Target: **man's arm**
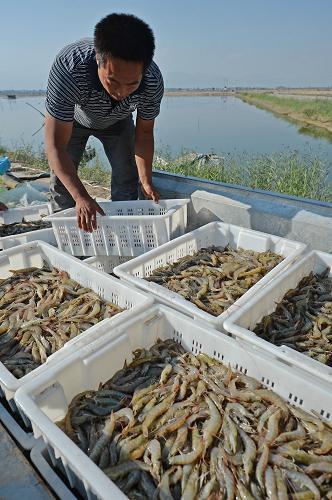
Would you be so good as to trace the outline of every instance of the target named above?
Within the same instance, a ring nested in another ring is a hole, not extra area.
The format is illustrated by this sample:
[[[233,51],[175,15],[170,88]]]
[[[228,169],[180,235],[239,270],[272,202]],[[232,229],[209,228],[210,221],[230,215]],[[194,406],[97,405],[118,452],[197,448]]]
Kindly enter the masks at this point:
[[[95,201],[90,196],[79,178],[74,164],[67,151],[67,146],[71,136],[73,126],[72,122],[67,122],[56,119],[46,112],[45,125],[45,148],[50,167],[71,194],[76,203],[77,218],[80,229],[90,232],[96,228],[96,211],[104,215],[103,211]]]
[[[154,151],[154,136],[153,132],[154,126],[154,120],[147,120],[137,117],[136,122],[135,145],[135,156],[139,177],[144,194],[149,198],[152,198],[155,203],[159,201],[160,196],[153,186],[152,181],[152,166]]]

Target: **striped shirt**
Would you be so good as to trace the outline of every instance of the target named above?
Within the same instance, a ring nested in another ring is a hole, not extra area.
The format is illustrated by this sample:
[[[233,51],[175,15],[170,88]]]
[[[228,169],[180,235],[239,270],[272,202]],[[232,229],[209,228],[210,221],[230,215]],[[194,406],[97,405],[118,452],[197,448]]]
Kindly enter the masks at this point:
[[[75,121],[85,127],[95,129],[104,129],[127,117],[137,109],[137,117],[148,120],[156,118],[159,113],[161,100],[163,96],[164,88],[162,75],[158,67],[153,61],[145,71],[139,87],[132,94],[120,101],[113,100],[103,87],[98,76],[96,56],[92,39],[83,39],[64,47],[57,55],[50,71],[47,88],[46,101],[46,111],[55,118],[67,122]]]

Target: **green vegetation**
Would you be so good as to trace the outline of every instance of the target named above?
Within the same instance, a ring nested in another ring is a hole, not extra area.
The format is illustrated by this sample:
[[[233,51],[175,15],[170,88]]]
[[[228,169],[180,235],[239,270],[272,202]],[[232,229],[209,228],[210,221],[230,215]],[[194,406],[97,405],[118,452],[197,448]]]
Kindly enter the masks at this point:
[[[198,178],[245,186],[255,189],[267,190],[302,197],[332,202],[332,185],[328,180],[329,167],[326,161],[309,150],[305,155],[295,151],[286,150],[280,153],[258,155],[246,153],[225,155],[218,160],[202,162],[198,161],[194,154],[185,154],[177,158],[172,158],[170,150],[166,149],[161,152],[162,160],[157,155],[154,164],[155,169],[161,170]],[[79,173],[82,179],[109,188],[111,177],[111,173],[109,169],[103,166],[97,154],[91,160],[91,153],[87,153],[79,168]],[[12,162],[18,162],[42,170],[48,170],[48,165],[43,151],[35,151],[29,146],[21,147],[9,152],[5,147],[0,148],[0,154],[7,154]]]
[[[329,167],[322,158],[310,152],[303,155],[296,151],[285,150],[281,153],[254,155],[248,153],[229,155],[224,156],[219,163],[211,162],[201,164],[184,157],[173,160],[169,158],[166,165],[164,161],[154,163],[154,167],[158,169],[179,174],[233,184],[243,185],[251,188],[272,191],[302,197],[332,202],[332,184],[328,182]]]
[[[85,162],[81,162],[79,169],[79,174],[81,178],[89,182],[93,182],[100,186],[109,187],[111,182],[111,170],[104,167],[101,162],[97,155],[92,162],[92,165]]]
[[[11,162],[15,162],[20,163],[26,166],[29,166],[38,170],[49,171],[49,167],[47,159],[43,149],[41,148],[38,150],[33,149],[31,145],[20,145],[10,150],[0,145],[0,155],[6,155],[10,158]],[[90,147],[84,154],[82,161],[79,168],[79,174],[82,179],[101,185],[109,186],[111,178],[111,171],[103,166],[93,150]],[[88,162],[94,158],[94,161],[90,163]]]
[[[288,115],[300,119],[304,121],[317,122],[317,126],[321,126],[332,130],[332,100],[326,99],[310,99],[279,96],[270,93],[250,92],[245,92],[236,94],[244,101],[274,112]]]
[[[46,156],[42,148],[38,150],[36,150],[30,145],[21,144],[11,149],[6,148],[2,146],[0,148],[0,153],[5,154],[9,157],[11,162],[15,162],[23,164],[39,170],[49,171],[49,168]]]

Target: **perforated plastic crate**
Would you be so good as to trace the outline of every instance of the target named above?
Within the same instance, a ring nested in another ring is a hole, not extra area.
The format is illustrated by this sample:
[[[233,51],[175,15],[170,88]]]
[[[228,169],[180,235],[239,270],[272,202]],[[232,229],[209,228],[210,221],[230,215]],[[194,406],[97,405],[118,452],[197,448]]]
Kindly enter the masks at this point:
[[[105,319],[69,341],[61,349],[50,356],[46,362],[22,378],[18,379],[8,371],[0,361],[0,397],[5,396],[7,400],[12,400],[16,390],[21,386],[38,375],[38,373],[47,370],[49,366],[94,339],[96,335],[100,336],[112,331],[115,326],[128,316],[135,315],[146,308],[150,307],[153,302],[153,298],[127,285],[115,278],[107,275],[79,260],[43,242],[37,241],[6,250],[0,253],[0,279],[10,276],[10,269],[16,269],[34,267],[42,267],[44,262],[68,273],[70,277],[85,287],[90,288],[107,301],[111,301],[126,310],[109,319]]]
[[[5,402],[2,397],[0,400],[0,421],[2,425],[6,428],[23,449],[27,450],[31,450],[36,443],[34,436],[31,430],[27,430],[23,422],[19,423],[20,418],[17,414],[17,411],[13,412],[5,407]]]
[[[104,383],[118,370],[122,368],[125,361],[131,361],[133,351],[138,348],[148,348],[159,339],[173,338],[182,345],[184,349],[195,354],[204,352],[241,372],[257,379],[265,386],[272,389],[286,400],[309,411],[314,410],[331,421],[332,415],[332,395],[329,384],[321,382],[298,369],[278,361],[268,354],[221,334],[200,321],[195,321],[170,308],[161,305],[157,305],[133,318],[129,319],[116,329],[108,340],[104,337],[99,339],[55,365],[21,388],[15,395],[16,402],[21,411],[30,419],[35,437],[43,439],[53,457],[53,464],[62,464],[72,487],[83,493],[85,497],[105,499],[122,499],[126,498],[110,479],[67,437],[55,423],[64,418],[70,403],[74,396],[86,390],[96,390],[100,383]]]
[[[122,279],[136,287],[151,293],[155,296],[158,301],[171,306],[182,312],[194,318],[200,318],[211,324],[218,329],[222,329],[225,320],[231,312],[237,309],[262,288],[268,286],[272,279],[295,263],[306,250],[305,244],[283,238],[273,235],[221,222],[213,222],[195,230],[130,261],[114,268],[114,273]],[[212,246],[224,246],[228,245],[232,248],[241,248],[254,250],[260,252],[270,250],[284,257],[283,261],[262,278],[222,314],[216,317],[200,309],[195,305],[178,294],[158,284],[143,279],[148,276],[157,268],[175,262],[182,257],[193,254],[200,249]]]
[[[25,243],[29,243],[37,240],[46,242],[53,246],[58,246],[55,237],[54,232],[52,228],[40,229],[42,230],[31,231],[24,233],[16,235],[12,235],[3,237],[0,237],[0,250],[11,248]]]
[[[233,336],[258,347],[271,354],[276,358],[283,359],[320,378],[328,381],[332,384],[332,367],[327,366],[287,346],[278,347],[262,339],[255,334],[253,330],[263,317],[275,311],[277,305],[288,291],[297,287],[300,281],[312,271],[315,273],[321,273],[328,267],[332,278],[332,255],[317,251],[313,251],[307,255],[293,266],[285,271],[271,283],[268,289],[260,291],[256,294],[240,309],[231,314],[224,324],[224,328]]]
[[[90,265],[108,274],[113,273],[114,268],[119,265],[132,259],[132,257],[110,256],[94,256],[86,259],[85,262]]]
[[[29,207],[9,209],[6,211],[0,211],[0,224],[9,224],[22,221],[24,219],[27,221],[33,221],[41,219],[44,216],[51,214],[52,212],[51,204],[48,203]],[[7,249],[22,244],[38,240],[44,241],[54,246],[57,245],[54,233],[52,228],[47,229],[47,228],[15,235],[0,237],[0,250]]]
[[[78,497],[69,490],[62,477],[63,471],[55,468],[50,457],[47,449],[43,441],[39,440],[33,447],[30,453],[30,459],[53,493],[55,493],[60,500],[77,500]]]
[[[50,203],[43,203],[43,204],[26,207],[9,209],[5,211],[0,211],[0,224],[9,224],[17,222],[22,222],[23,218],[27,221],[33,221],[38,220],[42,217],[47,215],[52,214],[52,208]]]
[[[80,230],[77,225],[75,209],[69,209],[53,214],[47,218],[52,224],[59,248],[73,255],[80,256],[105,255],[130,256],[137,256],[170,240],[184,233],[187,225],[187,205],[190,199],[177,199],[173,200],[161,200],[158,204],[148,200],[138,201],[100,202],[100,206],[105,211],[105,216],[97,215],[97,229],[91,233]]]

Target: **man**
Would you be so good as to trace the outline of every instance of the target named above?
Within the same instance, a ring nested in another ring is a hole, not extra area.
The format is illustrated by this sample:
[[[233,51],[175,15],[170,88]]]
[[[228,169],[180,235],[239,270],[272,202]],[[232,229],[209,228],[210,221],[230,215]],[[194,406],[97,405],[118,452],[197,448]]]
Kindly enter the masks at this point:
[[[147,24],[134,16],[125,14],[111,14],[101,20],[95,27],[94,39],[84,39],[66,46],[56,57],[49,75],[46,100],[45,143],[48,160],[52,171],[51,192],[55,208],[60,209],[76,206],[78,224],[81,229],[91,232],[96,226],[96,213],[104,214],[102,209],[88,193],[77,175],[77,169],[88,139],[92,135],[101,141],[112,168],[111,200],[134,200],[138,198],[138,181],[145,196],[158,202],[159,196],[152,183],[152,164],[154,149],[154,121],[159,112],[164,89],[162,76],[158,67],[152,60],[155,47],[153,33]],[[136,127],[133,122],[132,113],[137,110]]]

